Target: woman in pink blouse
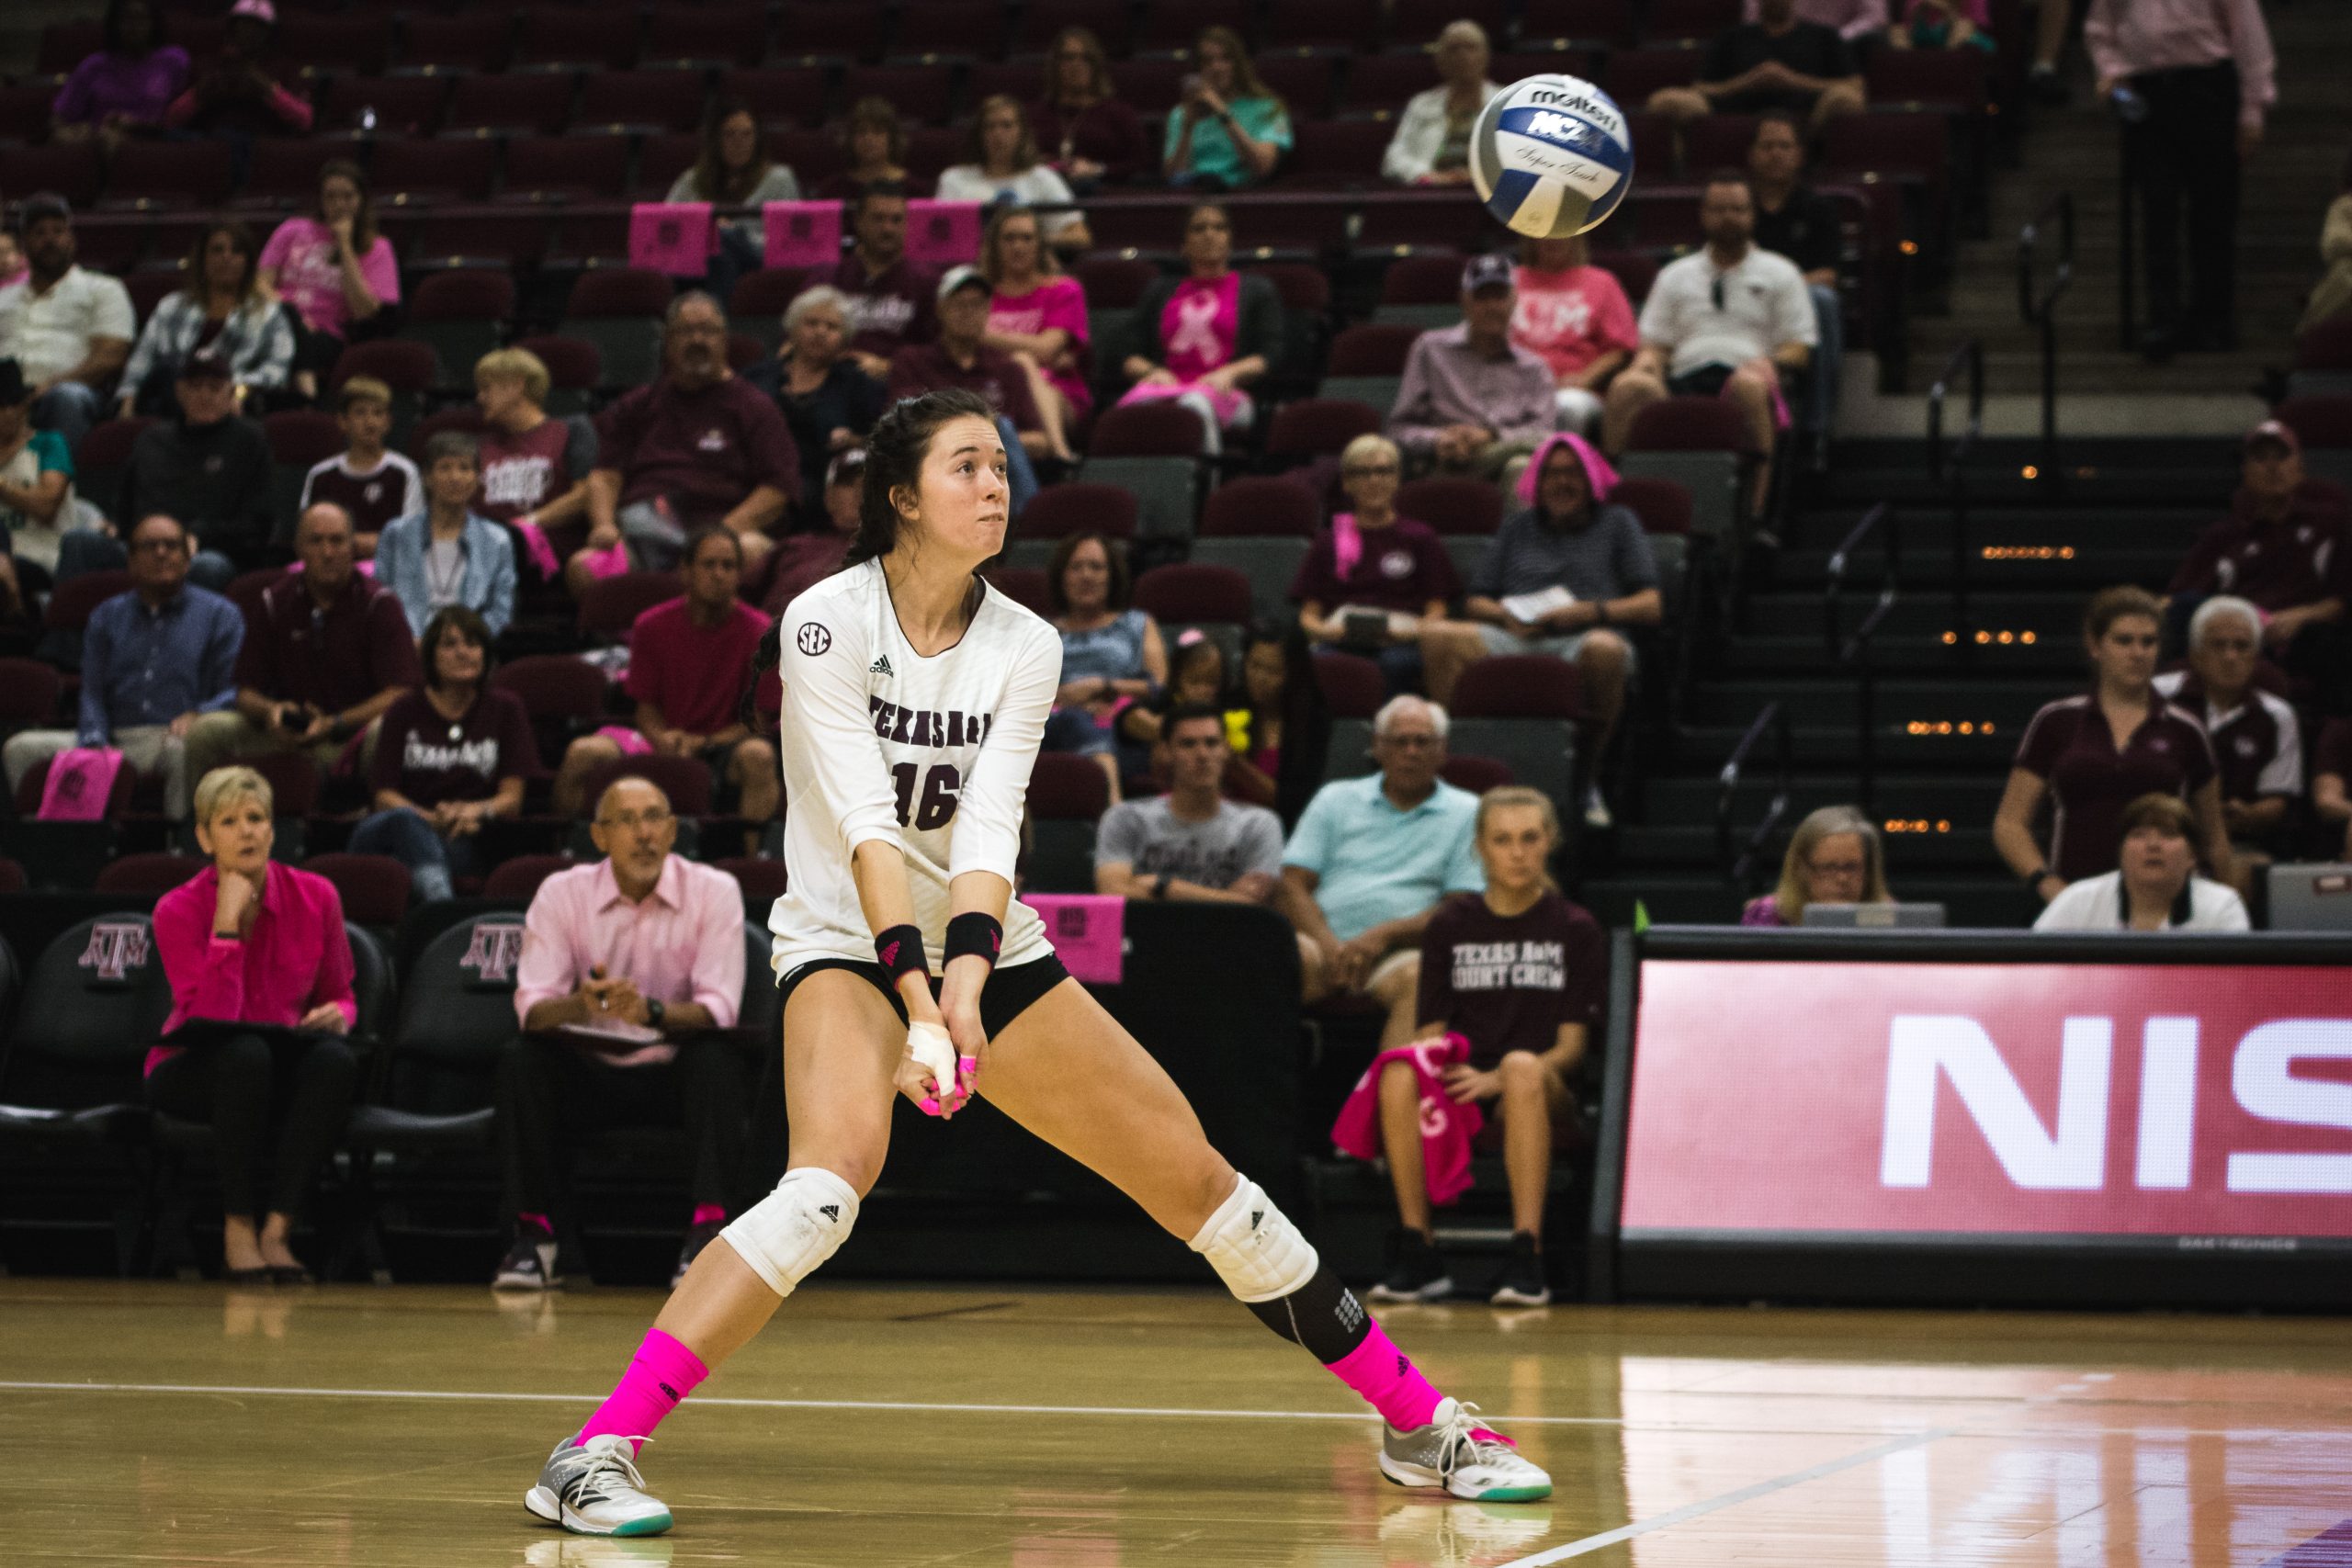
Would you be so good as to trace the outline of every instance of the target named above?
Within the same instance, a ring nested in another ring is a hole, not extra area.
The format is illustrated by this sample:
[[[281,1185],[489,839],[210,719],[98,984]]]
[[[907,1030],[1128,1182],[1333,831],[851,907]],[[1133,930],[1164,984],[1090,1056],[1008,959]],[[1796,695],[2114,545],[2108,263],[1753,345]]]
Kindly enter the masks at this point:
[[[1061,273],[1051,250],[1044,245],[1036,214],[1018,207],[999,207],[992,215],[983,239],[979,267],[993,289],[983,344],[1012,355],[1030,378],[1032,396],[1057,449],[1067,449],[1069,435],[1091,412],[1092,398],[1085,377],[1090,364],[1088,310],[1083,290],[1075,279]]]
[[[316,397],[321,374],[331,371],[343,348],[400,298],[398,265],[390,242],[379,232],[363,171],[350,160],[334,159],[321,166],[317,215],[287,219],[272,234],[260,254],[260,280],[294,309],[305,333],[298,354],[296,385],[305,397]]]
[[[213,770],[198,784],[193,800],[198,841],[215,864],[158,900],[153,916],[154,941],[175,998],[162,1043],[148,1055],[146,1100],[158,1111],[214,1127],[222,1194],[224,1276],[231,1283],[306,1282],[310,1278],[288,1245],[294,1216],[347,1122],[356,1075],[355,1055],[344,1038],[355,1024],[354,966],[337,890],[322,877],[271,861],[273,795],[268,783],[253,769],[240,766]],[[175,1044],[174,1038],[191,1021],[271,1026],[269,1033],[204,1030],[198,1044]]]

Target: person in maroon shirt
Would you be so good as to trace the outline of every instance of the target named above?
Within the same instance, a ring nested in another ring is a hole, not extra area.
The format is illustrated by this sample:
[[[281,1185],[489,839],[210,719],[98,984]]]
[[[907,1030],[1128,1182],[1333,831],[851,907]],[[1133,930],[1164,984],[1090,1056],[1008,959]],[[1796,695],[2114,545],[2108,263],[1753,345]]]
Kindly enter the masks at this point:
[[[2231,594],[2207,597],[2191,620],[2189,665],[2154,677],[2155,692],[2199,720],[2213,749],[2219,770],[2222,815],[2243,870],[2267,863],[2303,784],[2301,719],[2290,704],[2261,684],[2260,613],[2251,603]],[[2268,677],[2283,687],[2285,682],[2276,667],[2267,667]]]
[[[1444,1071],[1444,1089],[1456,1103],[1490,1105],[1499,1117],[1513,1220],[1512,1255],[1493,1300],[1498,1304],[1541,1305],[1549,1300],[1540,1240],[1556,1124],[1574,1110],[1569,1078],[1604,1020],[1607,967],[1605,936],[1590,914],[1557,893],[1546,867],[1561,839],[1556,814],[1547,796],[1526,786],[1504,786],[1482,796],[1473,831],[1487,883],[1482,893],[1452,896],[1432,915],[1421,938],[1418,1008],[1421,1040],[1458,1033],[1469,1040],[1469,1059]],[[1452,1290],[1431,1234],[1430,1201],[1423,1170],[1419,1084],[1410,1062],[1392,1061],[1379,1077],[1381,1123],[1402,1226],[1395,1271],[1370,1293],[1374,1299],[1433,1300]]]
[[[1105,183],[1130,183],[1144,170],[1152,151],[1136,109],[1117,96],[1102,45],[1091,28],[1070,26],[1057,35],[1046,57],[1044,96],[1028,109],[1029,123],[1051,166],[1062,175],[1076,194],[1085,195]]]
[[[422,476],[412,458],[386,448],[392,420],[390,388],[376,377],[354,376],[338,388],[335,402],[337,423],[346,441],[346,451],[315,464],[306,474],[295,516],[321,501],[341,506],[353,520],[358,558],[372,558],[380,529],[393,520],[424,509]]]
[[[507,346],[481,356],[474,369],[475,398],[485,424],[479,435],[481,464],[480,491],[473,509],[480,514],[517,532],[516,563],[546,561],[527,537],[536,527],[553,559],[564,560],[585,542],[589,478],[594,467],[599,445],[594,424],[583,414],[556,418],[544,412],[552,379],[545,363],[526,349]]]
[[[838,570],[860,525],[860,508],[866,455],[863,447],[850,447],[835,457],[828,468],[823,494],[823,525],[820,530],[788,535],[770,556],[771,574],[762,598],[761,610],[771,618],[780,615],[794,598]]]
[[[2314,748],[2312,797],[2314,813],[2323,829],[2342,834],[2341,842],[2326,851],[2352,862],[2352,719],[2333,719],[2325,726]]]
[[[1022,448],[1033,457],[1053,457],[1069,463],[1077,457],[1065,443],[1057,446],[1046,430],[1025,370],[1009,354],[984,344],[991,286],[977,266],[962,265],[948,270],[937,289],[937,337],[932,344],[903,346],[891,358],[888,389],[894,400],[920,396],[928,391],[959,388],[978,393],[1002,419],[1009,421]]]
[[[540,771],[530,716],[517,694],[484,685],[492,663],[490,630],[482,616],[465,605],[449,605],[434,614],[420,639],[425,668],[424,685],[397,700],[383,720],[370,773],[373,812],[354,828],[348,847],[352,852],[387,854],[407,865],[419,903],[454,897],[453,876],[482,871],[478,834],[484,820],[520,814],[527,777]]]
[[[757,825],[774,818],[782,797],[778,756],[771,741],[754,735],[741,717],[742,700],[753,679],[752,659],[771,622],[738,597],[743,560],[733,533],[708,527],[690,538],[684,562],[684,595],[645,611],[633,625],[627,690],[636,701],[635,728],[655,753],[700,758],[740,794],[737,815]],[[623,756],[623,746],[601,733],[578,738],[568,747],[553,787],[554,808],[563,816],[577,816],[585,802],[585,782],[597,766]]]
[[[2153,687],[2162,608],[2155,597],[2136,587],[2115,587],[2095,595],[2085,617],[2085,639],[2095,679],[2091,692],[2048,704],[2029,722],[1992,827],[1996,848],[2013,872],[2046,903],[2075,880],[2112,871],[2123,808],[2144,794],[2168,794],[2188,801],[2194,811],[2207,863],[2216,880],[2232,881],[2235,868],[2221,810],[2218,766],[2204,729],[2192,715],[2166,704]],[[2033,836],[2033,821],[2046,795],[2053,806],[2047,854]]]
[[[868,186],[848,208],[855,243],[828,281],[851,299],[850,355],[861,369],[878,381],[889,378],[891,356],[903,345],[928,344],[937,336],[936,299],[938,278],[931,270],[909,260],[905,254],[907,199],[904,186],[885,182]]]
[[[191,723],[186,740],[188,775],[195,780],[232,760],[271,752],[307,751],[323,771],[334,766],[347,742],[366,729],[421,679],[415,643],[400,600],[356,572],[352,522],[340,507],[322,502],[301,513],[295,538],[300,565],[264,591],[258,614],[252,614],[234,672],[238,689],[234,708],[200,716]]]
[[[797,453],[788,428],[774,401],[734,375],[727,363],[728,325],[724,310],[709,294],[690,290],[673,300],[666,318],[662,371],[654,383],[628,393],[605,411],[597,424],[599,453],[587,482],[588,544],[566,567],[575,593],[597,578],[596,558],[625,539],[637,570],[667,570],[677,565],[689,530],[718,525],[739,538],[741,553],[754,560],[770,547],[769,533],[800,487]]]
[[[2233,497],[2230,514],[2201,532],[2169,583],[2165,645],[2175,654],[2186,652],[2188,621],[2206,596],[2228,593],[2251,602],[2266,614],[2262,641],[2274,654],[2300,665],[2324,660],[2324,641],[2343,623],[2346,598],[2352,596],[2352,500],[2339,485],[2307,475],[2296,433],[2278,420],[2265,420],[2245,436],[2241,485]]]
[[[1288,596],[1300,605],[1299,624],[1312,643],[1372,653],[1381,665],[1391,695],[1419,686],[1422,679],[1421,623],[1442,619],[1460,583],[1442,542],[1427,525],[1400,517],[1394,504],[1401,476],[1401,454],[1387,437],[1367,434],[1351,440],[1341,454],[1341,478],[1354,511],[1334,515],[1331,527],[1315,540],[1294,577]],[[1391,621],[1382,629],[1356,624],[1365,617],[1340,615],[1341,609],[1390,612]]]

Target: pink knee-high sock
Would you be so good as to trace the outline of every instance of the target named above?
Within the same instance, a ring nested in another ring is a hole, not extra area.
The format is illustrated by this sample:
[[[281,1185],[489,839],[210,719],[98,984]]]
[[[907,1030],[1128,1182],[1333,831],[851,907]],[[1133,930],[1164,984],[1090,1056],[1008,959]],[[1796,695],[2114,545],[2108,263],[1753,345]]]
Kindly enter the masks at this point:
[[[580,1431],[578,1440],[582,1443],[600,1435],[617,1434],[641,1441],[632,1443],[633,1450],[707,1375],[707,1369],[695,1354],[673,1337],[657,1328],[650,1329],[617,1386]]]
[[[1329,1363],[1327,1369],[1374,1407],[1390,1427],[1408,1431],[1429,1424],[1443,1398],[1375,1321],[1363,1342],[1340,1360]]]

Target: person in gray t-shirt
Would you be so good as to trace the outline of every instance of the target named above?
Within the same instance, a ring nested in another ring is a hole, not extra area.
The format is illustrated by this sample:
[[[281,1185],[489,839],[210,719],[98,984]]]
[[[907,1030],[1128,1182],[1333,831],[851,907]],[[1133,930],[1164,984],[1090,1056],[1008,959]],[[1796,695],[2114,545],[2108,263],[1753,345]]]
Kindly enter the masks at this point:
[[[1219,787],[1230,753],[1223,716],[1216,708],[1196,704],[1173,710],[1164,725],[1163,742],[1170,750],[1172,786],[1169,795],[1117,805],[1102,819],[1097,835],[1096,891],[1115,897],[1267,904],[1280,883],[1283,840],[1280,820],[1268,809],[1222,799]]]
[[[1633,646],[1616,627],[1656,626],[1663,616],[1660,577],[1653,550],[1635,513],[1610,503],[1587,464],[1592,449],[1577,436],[1561,434],[1541,447],[1529,469],[1534,505],[1505,522],[1469,581],[1464,619],[1424,626],[1421,642],[1426,680],[1433,701],[1450,704],[1455,683],[1467,665],[1487,655],[1543,654],[1572,660],[1578,669],[1584,697],[1600,724],[1596,755],[1605,754],[1633,665]],[[1595,785],[1585,803],[1588,823],[1605,829],[1609,816]],[[1546,608],[1530,608],[1521,596],[1564,590],[1569,599]]]

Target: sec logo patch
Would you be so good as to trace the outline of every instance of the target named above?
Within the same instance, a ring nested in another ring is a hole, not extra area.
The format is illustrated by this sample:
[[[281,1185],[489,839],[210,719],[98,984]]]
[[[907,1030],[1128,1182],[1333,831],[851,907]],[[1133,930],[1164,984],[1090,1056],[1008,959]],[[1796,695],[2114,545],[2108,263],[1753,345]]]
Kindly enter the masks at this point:
[[[804,655],[811,657],[820,656],[829,650],[831,639],[829,630],[820,624],[811,622],[803,624],[798,629],[796,637],[797,646]]]

